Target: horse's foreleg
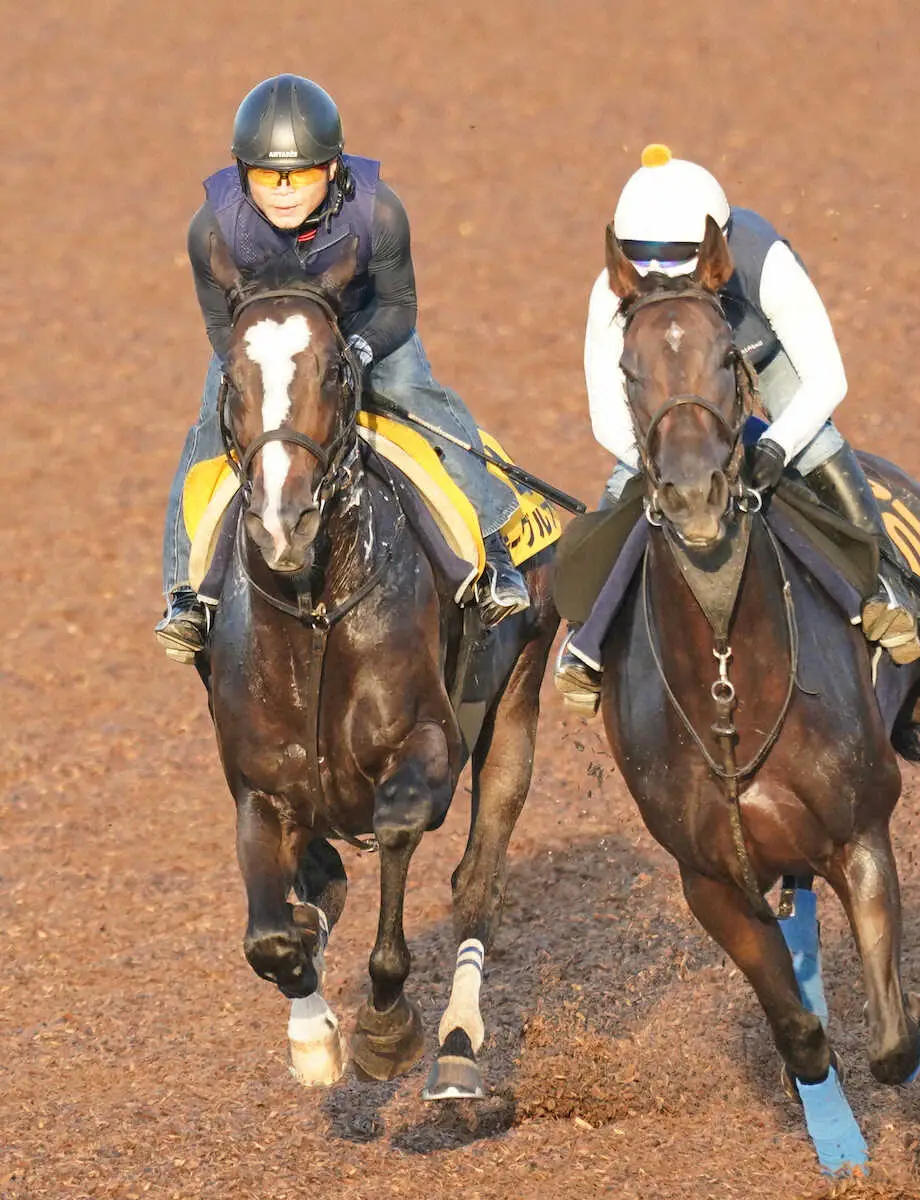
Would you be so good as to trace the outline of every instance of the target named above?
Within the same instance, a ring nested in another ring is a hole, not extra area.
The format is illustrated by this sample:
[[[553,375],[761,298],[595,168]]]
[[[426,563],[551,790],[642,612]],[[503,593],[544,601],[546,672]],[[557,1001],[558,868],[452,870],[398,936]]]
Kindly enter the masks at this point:
[[[505,880],[507,847],[530,785],[539,708],[539,690],[549,643],[545,638],[530,644],[518,660],[504,693],[483,728],[472,758],[473,792],[471,829],[465,853],[452,878],[455,933],[459,946],[450,1000],[439,1025],[439,1050],[423,1092],[424,1099],[481,1098],[485,1092],[476,1056],[486,1035],[479,1004],[485,950],[490,948],[499,922]]]
[[[284,995],[291,998],[308,996],[317,990],[318,978],[313,959],[317,939],[313,930],[297,923],[287,897],[294,881],[303,841],[302,834],[282,824],[269,797],[262,792],[247,790],[237,796],[237,854],[248,897],[248,921],[244,944],[246,958],[259,975],[277,985]]]
[[[911,996],[906,1005],[900,977],[901,912],[897,871],[892,852],[887,824],[861,834],[859,839],[840,847],[833,856],[827,877],[846,909],[862,960],[868,1001],[870,1067],[875,1079],[887,1084],[900,1084],[915,1071],[920,1061],[920,997]]]
[[[385,1081],[405,1072],[421,1057],[424,1044],[419,1009],[402,994],[411,961],[404,934],[403,915],[406,881],[410,860],[434,814],[444,811],[449,800],[450,774],[447,741],[442,727],[432,722],[419,723],[390,759],[375,793],[374,832],[379,846],[381,895],[377,938],[370,957],[371,999],[359,1012],[353,1048],[354,1064],[369,1078]]]
[[[309,929],[315,937],[313,964],[318,976],[317,990],[311,995],[293,1000],[288,1029],[292,1074],[307,1087],[327,1086],[339,1079],[344,1072],[347,1060],[347,1046],[335,1016],[322,995],[325,970],[325,949],[329,934],[344,909],[347,887],[347,878],[341,858],[336,849],[324,839],[316,839],[303,849],[293,884],[299,904],[294,907],[293,916],[298,928]]]
[[[750,982],[770,1023],[777,1048],[791,1075],[806,1083],[818,1082],[826,1077],[831,1062],[829,1046],[819,1017],[806,1009],[802,1003],[791,957],[779,926],[776,922],[767,923],[754,916],[742,891],[735,885],[706,877],[680,863],[684,894],[693,913],[707,931],[725,950]]]

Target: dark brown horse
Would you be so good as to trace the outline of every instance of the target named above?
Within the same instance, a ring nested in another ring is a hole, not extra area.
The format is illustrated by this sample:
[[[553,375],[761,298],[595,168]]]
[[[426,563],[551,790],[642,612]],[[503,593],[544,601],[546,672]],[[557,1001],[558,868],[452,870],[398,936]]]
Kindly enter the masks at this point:
[[[343,1068],[339,1030],[320,993],[324,940],[344,905],[346,879],[334,838],[379,848],[380,898],[378,933],[369,961],[372,994],[358,1016],[352,1056],[363,1075],[384,1080],[406,1071],[423,1053],[419,1010],[403,995],[411,961],[402,926],[408,864],[424,833],[442,824],[468,752],[449,696],[461,643],[461,613],[430,564],[390,482],[366,469],[356,443],[354,369],[335,318],[337,299],[354,272],[354,252],[322,278],[278,274],[244,282],[221,242],[213,242],[212,267],[234,309],[228,372],[233,384],[226,426],[244,477],[244,506],[202,670],[207,680],[222,763],[237,806],[237,849],[250,907],[244,953],[255,971],[294,1000],[290,1030],[296,1071],[305,1083],[329,1083]],[[478,1003],[483,954],[493,936],[502,900],[506,848],[530,784],[540,685],[558,619],[549,595],[546,553],[528,571],[533,607],[488,633],[481,677],[495,676],[484,702],[485,718],[472,751],[472,822],[466,851],[452,878],[458,957],[450,1005],[441,1024],[441,1050],[426,1091],[430,1097],[483,1094],[475,1058],[484,1034]]]
[[[695,274],[680,280],[640,276],[608,234],[608,272],[626,322],[622,365],[646,477],[650,532],[645,559],[603,646],[603,715],[615,759],[651,833],[677,860],[686,899],[695,916],[746,975],[761,1003],[789,1074],[807,1084],[827,1077],[832,1054],[819,1017],[804,1007],[783,933],[761,897],[781,875],[826,878],[846,908],[862,961],[867,992],[870,1065],[877,1080],[893,1085],[906,1079],[920,1062],[920,998],[903,994],[899,969],[901,922],[898,877],[889,837],[889,819],[900,794],[901,776],[890,738],[896,721],[915,701],[918,670],[882,662],[877,693],[866,643],[807,569],[779,545],[742,481],[745,376],[715,294],[733,271],[727,244],[711,220]],[[694,571],[699,593],[711,587],[712,608],[730,619],[730,649],[687,582]]]

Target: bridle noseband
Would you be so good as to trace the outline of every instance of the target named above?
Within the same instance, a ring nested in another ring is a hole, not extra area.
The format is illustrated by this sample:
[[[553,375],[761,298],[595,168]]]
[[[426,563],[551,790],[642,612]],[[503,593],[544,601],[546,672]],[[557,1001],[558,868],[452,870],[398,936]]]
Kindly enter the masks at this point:
[[[321,477],[314,491],[314,502],[321,511],[340,488],[351,481],[346,463],[356,447],[356,420],[360,399],[358,381],[361,373],[340,328],[338,312],[324,292],[306,283],[269,290],[249,289],[239,284],[229,295],[231,327],[235,326],[244,310],[256,302],[274,299],[304,299],[317,305],[325,315],[336,337],[343,376],[344,405],[340,414],[336,435],[327,446],[294,429],[284,427],[263,431],[243,451],[234,434],[228,411],[231,386],[225,375],[221,388],[218,404],[221,431],[227,456],[240,481],[247,503],[252,489],[250,467],[256,455],[266,445],[272,442],[288,443],[305,449],[316,459],[321,471]]]
[[[639,427],[634,411],[630,405],[638,451],[643,469],[650,479],[653,489],[651,508],[654,512],[661,479],[652,451],[655,437],[663,420],[676,409],[690,407],[699,408],[711,415],[725,432],[731,449],[724,469],[732,494],[738,502],[745,504],[747,493],[740,480],[740,467],[743,454],[742,433],[757,396],[756,375],[752,366],[736,346],[729,351],[736,378],[735,409],[730,419],[713,403],[697,393],[682,393],[670,396],[655,413],[644,433]],[[704,301],[712,306],[722,320],[726,320],[722,304],[714,293],[698,288],[685,288],[672,291],[663,289],[638,298],[624,309],[624,337],[638,312],[655,304],[682,299]]]

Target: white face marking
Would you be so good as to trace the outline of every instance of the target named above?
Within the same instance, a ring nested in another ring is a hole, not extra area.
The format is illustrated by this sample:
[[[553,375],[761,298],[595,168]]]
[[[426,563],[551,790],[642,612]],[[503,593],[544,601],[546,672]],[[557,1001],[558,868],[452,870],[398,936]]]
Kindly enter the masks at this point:
[[[245,334],[244,341],[248,358],[261,369],[263,389],[263,431],[278,429],[290,412],[291,402],[289,391],[295,372],[295,356],[309,346],[311,338],[310,329],[304,316],[295,314],[280,322],[267,318],[253,325]],[[266,506],[261,519],[280,551],[283,544],[283,533],[280,520],[280,507],[282,490],[290,465],[290,457],[282,442],[270,442],[261,450]]]
[[[672,320],[665,335],[665,340],[672,351],[676,354],[678,351],[682,340],[685,335],[685,331],[678,325],[676,321]]]

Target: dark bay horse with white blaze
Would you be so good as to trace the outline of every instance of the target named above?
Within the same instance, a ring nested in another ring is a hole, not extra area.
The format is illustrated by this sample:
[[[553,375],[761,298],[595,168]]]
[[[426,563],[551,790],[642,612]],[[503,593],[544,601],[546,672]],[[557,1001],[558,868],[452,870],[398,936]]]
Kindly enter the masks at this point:
[[[378,846],[380,867],[379,926],[370,961],[371,995],[358,1017],[352,1057],[363,1076],[387,1080],[407,1070],[422,1054],[421,1016],[402,990],[411,965],[402,925],[408,864],[424,832],[442,824],[467,753],[448,693],[460,642],[461,612],[431,567],[391,485],[365,468],[356,437],[357,378],[336,319],[338,298],[355,270],[354,246],[322,277],[304,277],[293,262],[244,281],[221,241],[212,240],[212,271],[227,293],[233,315],[228,371],[232,382],[225,425],[244,481],[244,500],[233,555],[213,622],[209,661],[202,663],[224,770],[238,809],[237,849],[250,907],[244,950],[252,967],[294,1001],[290,1031],[299,1075],[304,1083],[332,1083],[344,1067],[337,1025],[320,994],[323,946],[344,904],[346,881],[342,861],[330,838]],[[507,665],[487,701],[485,720],[472,752],[473,808],[468,845],[452,879],[458,958],[450,1004],[441,1023],[441,1050],[426,1089],[430,1097],[483,1095],[475,1056],[485,1035],[478,1004],[482,959],[494,933],[502,899],[506,848],[530,784],[541,678],[558,619],[549,594],[546,554],[527,571],[533,606],[487,634],[494,660]]]
[[[832,1055],[821,1020],[804,1006],[782,930],[761,897],[780,876],[824,877],[837,893],[848,915],[864,968],[871,1071],[879,1081],[894,1085],[908,1078],[920,1062],[920,996],[903,994],[899,969],[901,920],[898,877],[889,837],[889,820],[900,793],[900,770],[889,738],[900,711],[915,702],[919,671],[880,662],[877,695],[866,643],[810,572],[777,542],[742,479],[741,433],[746,415],[745,373],[716,294],[733,272],[727,244],[711,219],[695,273],[689,278],[640,277],[608,230],[607,266],[626,324],[622,365],[646,479],[650,528],[645,558],[603,645],[603,717],[615,759],[652,835],[676,858],[689,908],[747,977],[761,1002],[788,1073],[807,1085],[827,1077]],[[694,569],[722,587],[729,648],[686,581]]]

